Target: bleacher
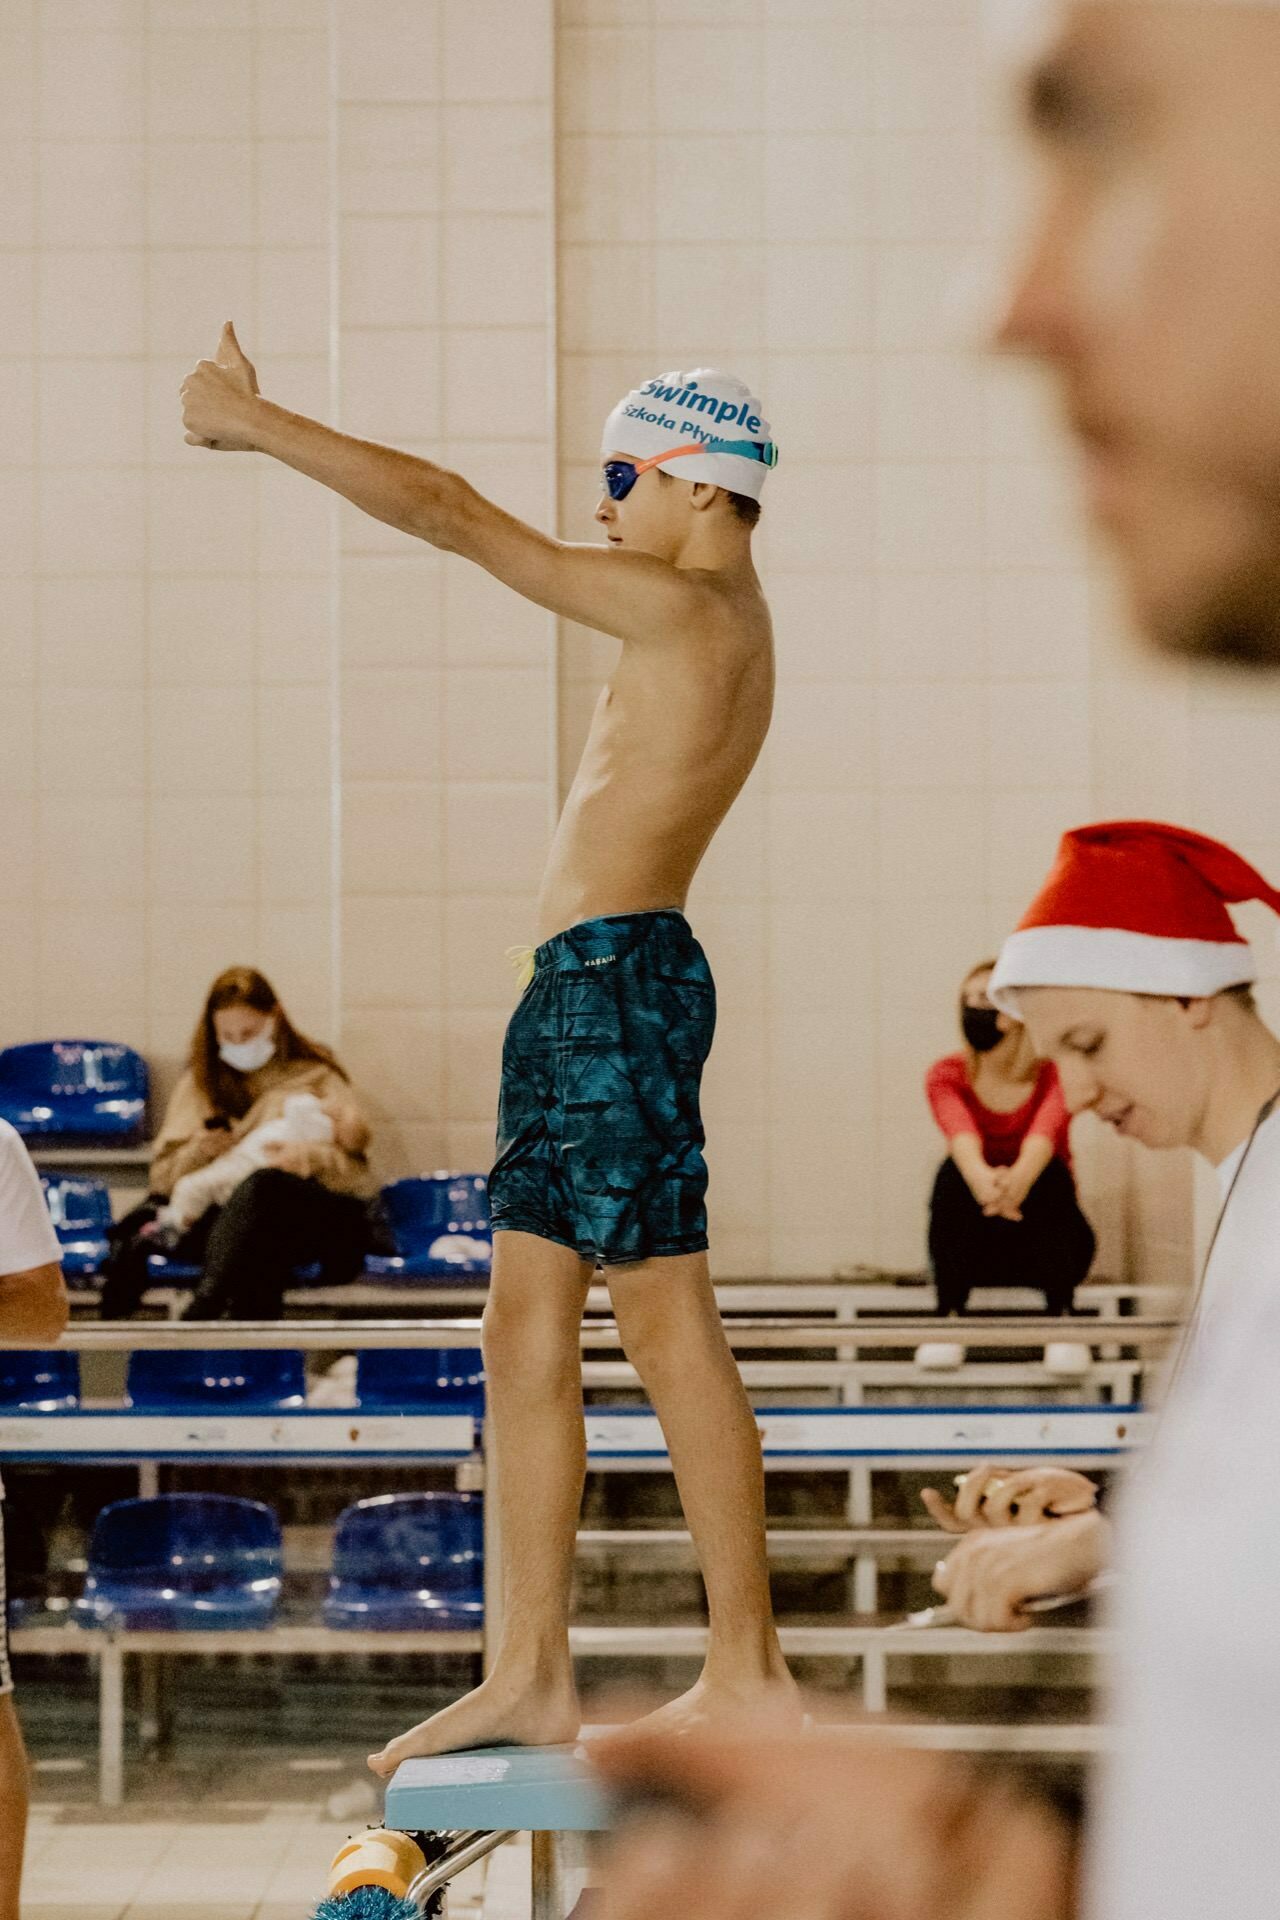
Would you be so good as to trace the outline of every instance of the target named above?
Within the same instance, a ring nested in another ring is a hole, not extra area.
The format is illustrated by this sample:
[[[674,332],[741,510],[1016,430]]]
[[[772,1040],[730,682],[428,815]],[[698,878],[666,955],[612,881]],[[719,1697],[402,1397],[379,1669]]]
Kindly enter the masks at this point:
[[[479,1324],[492,1248],[483,1175],[441,1172],[391,1183],[382,1194],[394,1251],[372,1255],[350,1286],[319,1289],[304,1272],[277,1324],[175,1323],[199,1271],[156,1255],[148,1302],[163,1317],[112,1328],[92,1319],[111,1218],[111,1192],[87,1164],[64,1160],[43,1177],[74,1297],[74,1325],[56,1353],[0,1355],[0,1458],[90,1471],[109,1463],[137,1468],[138,1495],[103,1506],[81,1566],[59,1568],[64,1592],[14,1603],[14,1652],[20,1657],[84,1655],[98,1666],[100,1795],[110,1805],[125,1794],[127,1663],[246,1652],[278,1659],[430,1653],[462,1661],[469,1681],[501,1631],[495,1509],[482,1499],[494,1471],[486,1450]],[[989,1458],[1063,1461],[1106,1473],[1142,1438],[1144,1375],[1177,1330],[1168,1295],[1103,1279],[1084,1286],[1071,1320],[1046,1320],[1035,1290],[975,1295],[972,1315],[946,1328],[962,1358],[943,1378],[919,1354],[937,1330],[932,1287],[923,1276],[856,1272],[836,1279],[722,1282],[716,1294],[760,1425],[769,1485],[785,1494],[770,1517],[769,1550],[781,1591],[802,1582],[825,1606],[779,1607],[783,1649],[878,1713],[942,1675],[960,1684],[971,1665],[1075,1697],[1102,1642],[1093,1624],[1044,1624],[1010,1642],[948,1628],[919,1633],[902,1625],[906,1606],[928,1599],[927,1573],[946,1545],[915,1503],[916,1482]],[[589,1292],[581,1339],[590,1493],[579,1537],[579,1605],[571,1642],[581,1661],[680,1662],[699,1656],[706,1634],[687,1532],[670,1522],[665,1443],[618,1342],[605,1286]],[[230,1467],[304,1475],[406,1468],[453,1483],[348,1500],[331,1526],[293,1525],[265,1499],[161,1485],[164,1476]],[[105,1153],[101,1103],[111,1050],[77,1042],[80,1076],[50,1047],[76,1113],[97,1117],[81,1145],[68,1124],[31,1138],[36,1155]],[[1038,1715],[997,1730],[1006,1741],[1039,1751],[1086,1751],[1095,1741],[1089,1720]],[[108,1356],[127,1357],[116,1391],[82,1391],[80,1361],[97,1381]],[[1084,1349],[1085,1366],[1064,1374],[1047,1357],[1058,1340]],[[962,1722],[937,1731],[961,1744]]]

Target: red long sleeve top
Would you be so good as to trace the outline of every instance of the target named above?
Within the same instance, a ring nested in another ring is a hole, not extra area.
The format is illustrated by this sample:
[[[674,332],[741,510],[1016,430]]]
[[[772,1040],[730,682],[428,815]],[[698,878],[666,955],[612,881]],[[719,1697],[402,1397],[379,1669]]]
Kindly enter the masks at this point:
[[[1047,1061],[1041,1064],[1027,1101],[1010,1112],[997,1112],[980,1102],[969,1080],[967,1056],[959,1052],[936,1061],[926,1074],[926,1093],[938,1126],[949,1141],[961,1134],[978,1134],[987,1164],[994,1166],[1013,1165],[1028,1134],[1036,1133],[1050,1140],[1055,1155],[1070,1168],[1069,1117],[1055,1067]]]

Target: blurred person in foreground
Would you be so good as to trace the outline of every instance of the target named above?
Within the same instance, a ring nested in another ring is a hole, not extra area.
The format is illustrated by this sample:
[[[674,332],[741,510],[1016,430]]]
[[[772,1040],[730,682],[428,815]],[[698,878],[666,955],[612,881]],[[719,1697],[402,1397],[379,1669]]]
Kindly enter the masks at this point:
[[[1036,218],[999,332],[1001,347],[1041,359],[1053,374],[1082,454],[1091,515],[1115,553],[1138,625],[1165,652],[1269,668],[1280,661],[1280,9],[1275,0],[1078,0],[1064,6],[1027,1],[1040,40],[1023,93],[1046,172]],[[1273,1914],[1280,1864],[1276,1657],[1267,1619],[1275,1577],[1263,1567],[1270,1533],[1258,1524],[1257,1486],[1274,1470],[1275,1435],[1242,1474],[1238,1447],[1225,1471],[1183,1428],[1177,1447],[1189,1469],[1177,1520],[1180,1558],[1163,1546],[1147,1575],[1168,1566],[1173,1592],[1127,1598],[1115,1664],[1123,1686],[1135,1686],[1154,1651],[1170,1688],[1151,1725],[1130,1728],[1101,1798],[1086,1910],[1098,1920],[1196,1920],[1217,1906],[1239,1920]],[[983,1849],[955,1847],[922,1786],[947,1761],[923,1754],[878,1768],[823,1739],[810,1762],[770,1737],[715,1746],[703,1735],[696,1755],[705,1828],[691,1851],[665,1826],[663,1866],[686,1920],[718,1920],[761,1909],[811,1920],[904,1912],[919,1920],[956,1913],[977,1920],[1018,1912],[1054,1920],[1078,1911],[1069,1873],[1053,1871],[1057,1836],[1026,1836],[1030,1870],[1016,1873],[1002,1855],[1014,1823],[989,1807]],[[758,1857],[785,1819],[791,1783],[800,1781],[807,1844],[793,1853],[779,1905],[757,1874],[758,1906],[741,1903],[741,1880],[715,1876],[727,1853]],[[600,1759],[621,1783],[681,1782],[694,1762],[690,1748],[633,1736]],[[895,1907],[889,1843],[871,1855],[877,1834],[896,1840],[903,1858],[952,1858],[943,1896]],[[1184,1569],[1209,1563],[1230,1542],[1217,1584],[1235,1628],[1205,1616],[1201,1572],[1194,1607],[1177,1607]],[[631,1920],[633,1886],[644,1886],[638,1826],[610,1889],[609,1920]],[[866,1845],[832,1881],[824,1864],[855,1827]],[[1221,1685],[1215,1696],[1195,1667],[1207,1634]],[[1242,1369],[1268,1368],[1266,1348],[1236,1341]],[[1197,1736],[1178,1745],[1160,1727],[1164,1706]],[[1228,1805],[1213,1772],[1223,1761],[1241,1793]],[[1147,1523],[1135,1513],[1134,1553],[1150,1548]],[[1180,1433],[1176,1399],[1159,1440]],[[1235,1410],[1229,1403],[1216,1416],[1229,1433]],[[1238,1319],[1240,1302],[1224,1302],[1224,1322]],[[1121,1515],[1119,1559],[1129,1563]]]
[[[8,1123],[0,1120],[0,1349],[49,1348],[57,1342],[69,1317],[59,1247],[38,1177],[19,1135]],[[13,1681],[9,1662],[3,1536],[3,1490],[0,1485],[0,1920],[17,1920],[28,1807],[28,1778],[26,1758],[13,1700]]]

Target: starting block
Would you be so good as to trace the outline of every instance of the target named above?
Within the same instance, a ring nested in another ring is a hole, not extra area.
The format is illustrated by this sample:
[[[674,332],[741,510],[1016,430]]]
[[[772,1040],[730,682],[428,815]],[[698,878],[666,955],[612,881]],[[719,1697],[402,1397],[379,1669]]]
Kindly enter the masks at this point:
[[[567,1868],[580,1865],[581,1855],[571,1863],[564,1836],[604,1832],[611,1824],[607,1798],[576,1747],[544,1748],[495,1747],[407,1761],[398,1768],[386,1791],[385,1827],[418,1836],[430,1864],[408,1891],[426,1915],[434,1911],[430,1903],[456,1874],[520,1831],[531,1833],[531,1920],[565,1920]]]

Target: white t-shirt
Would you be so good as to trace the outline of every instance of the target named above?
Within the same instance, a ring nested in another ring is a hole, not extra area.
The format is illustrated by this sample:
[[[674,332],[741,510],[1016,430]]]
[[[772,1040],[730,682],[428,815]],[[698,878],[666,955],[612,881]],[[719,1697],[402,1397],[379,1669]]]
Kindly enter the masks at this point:
[[[1280,1883],[1280,1317],[1280,1116],[1279,1109],[1263,1123],[1242,1165],[1237,1153],[1219,1171],[1225,1188],[1240,1170],[1213,1248],[1194,1337],[1155,1433],[1119,1511],[1115,1621],[1118,1639],[1112,1716],[1120,1743],[1098,1802],[1089,1911],[1094,1920],[1200,1920],[1216,1912],[1235,1920],[1274,1920]]]
[[[5,1276],[38,1268],[45,1265],[60,1263],[61,1252],[37,1174],[21,1137],[10,1124],[0,1119],[0,1291],[5,1285]]]

